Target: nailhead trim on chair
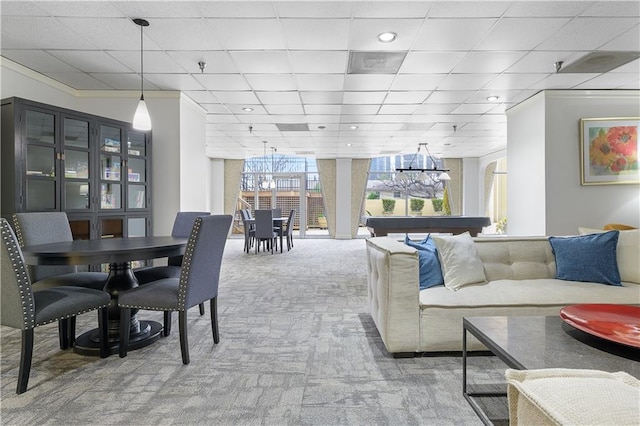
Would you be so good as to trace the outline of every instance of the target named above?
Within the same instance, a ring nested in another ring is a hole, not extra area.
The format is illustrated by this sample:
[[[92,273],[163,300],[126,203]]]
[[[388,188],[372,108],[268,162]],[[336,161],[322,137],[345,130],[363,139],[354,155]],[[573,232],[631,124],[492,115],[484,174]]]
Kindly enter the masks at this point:
[[[29,277],[20,253],[19,248],[15,245],[15,241],[12,237],[8,222],[3,220],[2,223],[2,237],[6,245],[16,277],[21,298],[23,315],[23,330],[35,328],[35,307],[30,285]]]
[[[179,310],[185,310],[187,284],[189,279],[190,269],[196,242],[199,234],[202,222],[202,218],[197,218],[194,224],[184,255],[178,291],[178,306]]]
[[[195,247],[195,245],[202,223],[202,217],[195,218],[196,219],[183,256],[183,260],[181,268],[181,273],[179,281],[177,310],[181,311],[185,309],[187,284],[189,277],[190,267]],[[140,305],[135,305],[119,304],[119,307],[160,311],[172,310],[175,308],[167,308],[151,307]]]
[[[24,241],[24,237],[23,237],[21,228],[17,215],[13,214],[12,218],[14,226],[14,231],[20,247],[22,247],[25,245]]]
[[[19,289],[22,301],[22,305],[24,322],[24,329],[30,329],[38,326],[56,322],[63,319],[70,318],[85,313],[93,311],[94,309],[79,311],[74,314],[70,314],[57,318],[51,319],[45,322],[36,323],[34,313],[35,310],[33,297],[30,285],[29,277],[22,259],[19,250],[11,236],[9,228],[8,222],[2,221],[2,237],[6,244],[12,264],[14,270],[16,274]],[[103,304],[98,309],[108,306],[108,304]]]

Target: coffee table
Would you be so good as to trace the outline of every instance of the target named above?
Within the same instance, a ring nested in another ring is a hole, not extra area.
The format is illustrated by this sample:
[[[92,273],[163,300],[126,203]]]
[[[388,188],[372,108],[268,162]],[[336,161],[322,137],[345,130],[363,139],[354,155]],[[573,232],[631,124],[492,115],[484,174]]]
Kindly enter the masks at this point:
[[[486,346],[489,350],[509,367],[520,370],[527,369],[558,368],[593,369],[611,372],[624,371],[640,379],[640,350],[614,343],[595,337],[569,326],[558,316],[536,316],[506,317],[463,317],[463,395],[485,425],[508,422],[508,412],[503,412],[499,419],[490,419],[479,403],[480,398],[506,398],[506,383],[499,391],[495,389],[488,391],[477,389],[470,392],[467,383],[467,332]]]

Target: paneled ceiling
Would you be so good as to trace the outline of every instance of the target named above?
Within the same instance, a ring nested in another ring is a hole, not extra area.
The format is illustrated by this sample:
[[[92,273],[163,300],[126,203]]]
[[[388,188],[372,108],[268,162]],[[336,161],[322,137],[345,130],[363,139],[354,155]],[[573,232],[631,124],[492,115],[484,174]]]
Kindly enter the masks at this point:
[[[169,1],[1,1],[1,55],[78,90],[138,90],[140,86],[140,29],[131,18],[146,18],[151,24],[144,29],[144,91],[179,90],[207,110],[206,141],[208,155],[223,158],[243,158],[263,154],[264,139],[281,154],[314,156],[318,158],[364,158],[390,154],[415,152],[419,143],[427,142],[432,154],[447,157],[477,157],[506,148],[506,110],[545,89],[640,89],[640,59],[636,59],[605,73],[591,66],[607,60],[608,54],[587,64],[586,72],[556,72],[555,62],[562,61],[565,68],[591,52],[640,52],[640,1]],[[390,43],[378,42],[377,35],[386,31],[397,33],[397,39]],[[203,72],[197,64],[207,63]]]

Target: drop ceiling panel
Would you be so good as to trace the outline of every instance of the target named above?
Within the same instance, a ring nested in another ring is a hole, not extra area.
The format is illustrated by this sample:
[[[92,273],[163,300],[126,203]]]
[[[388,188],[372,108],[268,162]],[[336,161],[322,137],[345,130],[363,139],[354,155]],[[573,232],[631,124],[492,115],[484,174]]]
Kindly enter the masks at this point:
[[[167,51],[166,54],[186,72],[195,73],[201,73],[198,62],[202,61],[206,63],[204,74],[217,73],[228,74],[238,72],[228,53],[223,51],[218,51],[189,50],[185,51]]]
[[[434,19],[428,19],[425,23],[413,47],[417,51],[422,50],[435,51],[452,50],[456,51],[469,50],[473,48],[489,30],[496,20],[492,18],[482,18],[474,20],[450,18],[445,19],[439,18]]]
[[[284,49],[285,45],[279,23],[276,19],[217,19],[211,20],[210,24],[214,29],[218,40],[222,48],[230,50],[251,50],[274,49]],[[256,37],[255,34],[260,34],[260,37]]]
[[[528,88],[538,90],[553,89],[571,89],[584,82],[597,76],[599,74],[589,74],[584,73],[580,74],[553,74],[535,83]]]
[[[78,72],[76,73],[70,73],[67,72],[63,73],[43,73],[51,78],[69,86],[77,90],[102,90],[111,89],[113,88],[87,74]]]
[[[408,52],[398,73],[405,74],[414,74],[449,73],[453,68],[464,56],[464,52]]]
[[[350,75],[346,75],[344,81],[344,91],[385,91],[389,89],[394,78],[394,75],[366,74],[354,74]]]
[[[135,17],[145,17],[146,19],[157,18],[165,18],[196,17],[200,16],[200,12],[196,2],[183,1],[179,2],[126,1],[114,1],[113,4],[122,12],[124,16]]]
[[[631,28],[627,31],[618,37],[605,44],[597,50],[625,51],[640,51],[640,24]]]
[[[78,70],[47,52],[40,50],[22,50],[4,49],[2,52],[2,56],[29,68],[37,69],[41,72],[78,72]]]
[[[499,17],[503,15],[509,6],[510,2],[494,1],[453,1],[449,2],[434,2],[429,11],[429,17],[468,17],[472,18],[477,17]]]
[[[294,73],[298,74],[305,73],[315,74],[318,73],[344,73],[346,69],[348,56],[346,51],[290,51],[289,55]]]
[[[140,67],[140,56],[138,52],[138,65],[134,68],[128,67],[113,57],[102,51],[68,50],[51,50],[49,53],[77,69],[84,72],[127,73],[139,71]]]
[[[300,98],[297,91],[283,92],[285,91],[272,91],[266,92],[255,92],[263,104],[300,104]]]
[[[332,7],[327,7],[326,3],[318,1],[292,1],[290,2],[274,2],[274,7],[276,8],[278,16],[282,18],[350,18],[352,6],[349,2],[338,2]]]
[[[296,77],[298,89],[302,91],[339,91],[343,89],[345,77],[343,74],[298,74]]]
[[[315,91],[301,91],[300,96],[305,104],[341,104],[343,99],[343,92],[337,92]]]
[[[340,114],[342,109],[342,105],[305,105],[304,110],[306,114]]]
[[[533,49],[558,30],[569,21],[569,18],[504,18],[499,21],[491,30],[487,36],[475,47],[479,50],[517,50],[521,51]]]
[[[621,35],[639,22],[637,18],[586,18],[577,18],[572,20],[536,48],[536,50],[588,50],[597,49],[608,41]]]
[[[381,104],[386,96],[386,92],[344,92],[343,101],[344,104]]]
[[[525,74],[505,73],[500,75],[484,86],[485,89],[490,90],[502,90],[516,88],[529,87],[536,82],[544,78],[547,74]]]
[[[172,58],[162,51],[145,51],[143,55],[144,61],[144,73],[167,73],[184,74],[185,70],[171,59]],[[140,72],[140,51],[134,51],[112,51],[106,52],[112,57],[126,66],[130,70],[137,72]]]
[[[213,2],[203,1],[198,3],[199,10],[201,15],[206,18],[212,17],[225,18],[273,18],[277,16],[274,9],[274,3],[263,1],[237,1],[231,2],[217,1]]]
[[[304,110],[300,104],[294,105],[276,105],[273,104],[269,105],[265,105],[265,108],[268,114],[276,115],[281,114],[293,114],[304,115]]]
[[[291,91],[297,89],[297,85],[295,80],[293,74],[246,74],[245,77],[252,89],[258,91]]]
[[[398,74],[391,85],[391,90],[401,91],[404,90],[434,90],[447,74]]]
[[[439,84],[438,89],[441,90],[468,90],[480,88],[487,84],[497,76],[496,74],[450,74]]]
[[[150,21],[150,25],[144,29],[145,34],[160,46],[167,50],[176,50],[183,49],[187,46],[192,50],[221,50],[222,46],[217,41],[215,27],[206,21],[200,18],[183,18],[177,19],[158,19]]]
[[[470,52],[459,62],[457,63],[452,72],[455,73],[499,73],[503,72],[511,66],[523,56],[525,52]]]
[[[380,108],[379,104],[364,105],[360,104],[353,105],[343,105],[341,110],[342,114],[366,114],[364,115],[372,114],[376,114]]]
[[[554,63],[558,61],[562,61],[567,64],[573,62],[583,55],[587,52],[555,51],[531,51],[525,55],[516,63],[505,71],[511,73],[544,73],[545,75],[549,73],[555,73]]]
[[[240,103],[245,104],[252,104],[261,103],[257,97],[253,92],[249,91],[211,91],[214,96],[222,103],[231,103],[236,104]]]
[[[90,43],[92,48],[100,47],[100,50],[114,50],[118,49],[127,50],[140,50],[140,27],[127,17],[117,18],[101,18],[85,19],[80,17],[58,18],[61,25],[66,27],[71,31],[81,34]],[[149,37],[147,32],[144,32],[144,39],[145,50],[160,50],[157,44]],[[77,49],[75,46],[70,49]]]
[[[161,74],[145,73],[145,79],[149,81],[160,89],[163,90],[199,90],[205,87],[191,75],[187,74]]]
[[[470,91],[464,90],[438,90],[431,93],[424,103],[459,103],[463,102],[475,93],[475,90]]]
[[[390,105],[386,104],[382,105],[378,113],[384,115],[389,114],[411,114],[417,109],[418,105],[414,104],[410,105]]]
[[[287,52],[283,50],[277,51],[233,51],[229,52],[233,61],[238,69],[240,73],[291,73],[292,71],[288,57]]]
[[[380,2],[372,1],[360,1],[352,4],[352,12],[354,17],[359,18],[413,18],[418,17],[422,18],[427,16],[430,6],[429,2],[423,2],[394,0],[393,2],[384,1]]]
[[[52,16],[67,16],[90,17],[122,17],[127,15],[123,14],[122,10],[112,3],[108,2],[86,1],[73,1],[73,7],[69,7],[68,2],[46,1],[35,1],[34,3],[39,8],[45,11]],[[6,4],[15,2],[3,2],[2,9],[4,15]]]
[[[139,74],[135,73],[124,74],[122,73],[90,73],[91,76],[113,88],[120,90],[140,90],[141,80]],[[159,88],[148,79],[145,73],[144,90],[158,90]]]
[[[590,2],[572,1],[528,1],[524,2],[513,2],[503,16],[510,17],[547,17],[551,16],[566,17],[571,17],[588,9],[590,5]]]
[[[424,19],[404,19],[400,20],[392,19],[386,19],[382,22],[378,19],[356,19],[352,21],[349,36],[349,42],[348,46],[350,50],[370,51],[403,50],[409,50]],[[391,43],[383,43],[378,40],[377,35],[383,32],[392,32],[397,34],[397,39]]]
[[[388,93],[384,101],[385,104],[421,104],[427,97],[431,92],[427,91],[392,91]]]
[[[220,103],[218,98],[208,91],[202,90],[196,91],[186,91],[183,93],[197,103]]]
[[[71,28],[63,24],[57,19],[53,19],[42,17],[14,17],[8,18],[3,16],[1,21],[2,27],[2,48],[35,49],[87,49],[96,48],[93,44],[85,38],[81,36]],[[42,37],[44,33],[47,37]]]
[[[317,50],[346,50],[348,42],[350,20],[346,19],[281,19],[281,23],[284,34],[287,40],[287,48],[294,50],[298,49]]]
[[[195,74],[194,77],[203,87],[210,90],[231,91],[240,91],[251,90],[250,86],[247,82],[244,76],[237,74]]]
[[[598,76],[576,86],[576,89],[598,89],[617,88],[624,87],[628,85],[637,84],[640,80],[640,75],[637,73],[610,73]]]

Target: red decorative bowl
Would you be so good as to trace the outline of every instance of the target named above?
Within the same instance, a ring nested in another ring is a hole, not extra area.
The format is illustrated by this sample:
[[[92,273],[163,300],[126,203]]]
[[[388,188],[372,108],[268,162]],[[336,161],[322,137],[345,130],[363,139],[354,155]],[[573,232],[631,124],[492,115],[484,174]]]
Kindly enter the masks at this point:
[[[560,316],[564,322],[580,330],[590,334],[607,340],[637,348],[640,348],[640,307],[628,305],[606,304],[581,304],[579,305],[572,305],[561,309]]]

